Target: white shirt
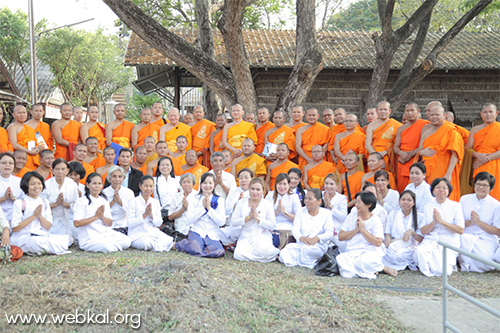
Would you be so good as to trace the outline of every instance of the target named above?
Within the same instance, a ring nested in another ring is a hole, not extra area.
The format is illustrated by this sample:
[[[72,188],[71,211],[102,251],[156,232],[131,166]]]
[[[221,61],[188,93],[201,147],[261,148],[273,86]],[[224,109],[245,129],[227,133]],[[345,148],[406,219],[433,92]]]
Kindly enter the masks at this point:
[[[242,187],[237,187],[229,192],[229,193],[226,200],[226,215],[230,217],[233,213],[236,205],[240,198],[241,193],[243,193],[243,197],[248,197],[249,193],[249,191],[248,190],[244,191],[240,188]]]
[[[356,250],[363,250],[374,251],[379,249],[381,247],[377,247],[368,242],[360,232],[359,232],[350,239],[346,241],[346,252]],[[379,238],[383,240],[384,238],[384,231],[381,220],[377,215],[372,212],[372,217],[365,221],[364,220],[366,230],[375,237]],[[342,226],[341,230],[346,231],[353,231],[356,227],[358,216],[357,212],[353,209]]]
[[[225,186],[229,188],[229,191],[230,191],[234,189],[238,187],[237,186],[235,178],[232,174],[223,170],[222,171],[221,175],[222,181],[222,182]],[[225,200],[226,200],[227,197],[229,193],[228,191],[227,195],[220,185],[217,185],[215,188],[214,193]],[[213,169],[207,172],[210,172],[208,173],[215,174],[213,170]]]
[[[3,178],[5,177],[0,176],[0,196],[4,196],[6,191],[10,186],[15,199],[23,198],[24,194],[21,190],[20,186],[21,178],[11,175],[7,178]],[[9,221],[12,219],[12,211],[14,202],[8,199],[0,204],[6,219]]]
[[[181,178],[177,176],[173,179],[171,176],[165,177],[161,175],[157,177],[154,177],[155,183],[155,188],[154,197],[158,199],[162,208],[166,208],[170,210],[171,203],[174,196],[181,195],[182,189],[179,182]]]
[[[377,204],[372,212],[373,214],[378,216],[382,223],[383,229],[384,231],[387,219],[388,214],[386,210],[381,205],[377,203]],[[355,207],[354,206],[350,213],[355,213],[357,217],[357,208]]]
[[[296,215],[302,207],[299,198],[297,194],[291,194],[291,195],[287,193],[283,196],[279,194],[277,196],[276,202],[274,202],[274,191],[271,191],[266,195],[265,199],[272,203],[275,212],[278,208],[280,199],[285,211],[291,214]],[[292,230],[293,220],[289,220],[281,211],[276,217],[276,230]]]
[[[62,219],[65,221],[65,225],[70,218],[70,210],[72,210],[74,204],[79,197],[77,185],[73,180],[67,177],[64,178],[63,183],[60,187],[55,178],[56,177],[52,177],[45,182],[45,190],[41,193],[41,197],[47,199],[51,204],[56,202],[60,193],[64,194],[63,195],[64,201],[70,204],[70,208],[66,209],[61,205],[52,209],[52,213],[54,220]]]
[[[22,199],[18,199],[14,202],[12,215],[11,228],[15,228],[23,221],[27,218],[33,215],[34,212],[38,206],[42,205],[42,211],[41,215],[51,223],[52,223],[52,214],[49,203],[46,199],[42,199],[40,196],[35,199],[30,197],[27,195]],[[48,235],[48,230],[43,227],[40,222],[38,217],[28,225],[24,228],[19,231],[13,233],[13,237],[15,234],[19,235],[28,235],[32,234],[39,235]]]
[[[88,198],[84,195],[77,200],[74,206],[74,214],[75,220],[81,220],[95,216],[95,214],[98,208],[104,205],[104,212],[103,216],[112,219],[112,216],[108,201],[102,196],[95,198],[93,196],[89,195],[91,201],[90,205]],[[84,244],[93,237],[97,237],[108,232],[110,227],[104,224],[103,219],[98,219],[91,223],[77,228],[78,238],[80,245]]]
[[[318,214],[314,216],[310,215],[307,207],[302,207],[298,214],[296,215],[292,229],[292,233],[297,242],[301,244],[300,237],[318,237],[321,243],[325,243],[332,239],[334,235],[334,226],[330,210],[323,208],[319,208]]]
[[[219,197],[212,207],[213,195],[209,197],[212,206],[207,210],[204,208],[203,203],[204,196],[197,193],[189,203],[188,208],[188,222],[191,226],[191,231],[199,234],[201,238],[205,238],[207,236],[213,240],[219,240],[219,227],[225,225],[225,204],[224,199]]]
[[[134,206],[133,212],[134,216],[128,220],[128,235],[133,241],[141,237],[149,231],[154,229],[158,229],[162,223],[161,208],[158,200],[152,197],[148,198],[147,203],[144,199],[142,195],[138,195],[140,196],[135,197],[133,202],[130,202],[130,206]],[[152,208],[152,212],[153,218],[149,214],[146,218],[142,218],[148,204],[151,204]]]
[[[425,208],[425,218],[421,227],[426,225],[432,222],[434,209],[438,210],[443,220],[448,223],[464,227],[464,218],[461,204],[450,200],[449,198],[441,205],[435,200],[427,205]],[[430,240],[436,242],[440,240],[455,246],[460,247],[460,235],[450,231],[440,224],[436,223],[432,231],[426,235],[424,235],[424,240]]]
[[[413,214],[411,213],[405,217],[400,207],[398,210],[395,210],[389,213],[385,227],[385,234],[389,234],[395,239],[402,239],[405,232],[410,229],[416,231],[413,227]],[[417,212],[417,227],[423,224],[424,216]]]
[[[471,212],[474,211],[478,213],[480,221],[500,229],[500,202],[489,195],[479,201],[476,194],[474,193],[462,196],[459,203],[462,205],[462,209],[464,220],[471,220]],[[484,238],[491,238],[492,241],[497,241],[498,239],[497,235],[490,234],[475,224],[465,227],[464,233],[476,235],[480,235]]]
[[[399,194],[400,193],[395,190],[391,189],[390,188],[386,196],[383,200],[384,202],[383,206],[385,210],[389,213],[399,208]]]
[[[187,235],[189,231],[190,226],[188,219],[188,211],[189,210],[185,210],[182,215],[175,219],[175,230],[185,235]],[[178,211],[182,208],[182,202],[184,197],[184,193],[182,191],[182,195],[177,195],[173,197],[170,208],[169,213],[170,214],[174,213]],[[199,192],[193,189],[191,193],[187,197],[188,205],[188,209],[190,205],[195,205],[194,197]]]
[[[113,206],[110,207],[113,220],[112,228],[124,228],[128,226],[128,220],[133,218],[135,216],[134,207],[133,203],[135,202],[134,192],[128,188],[120,185],[118,192],[122,202],[122,206],[115,202]],[[111,185],[106,188],[102,190],[103,194],[105,194],[109,203],[113,200],[113,198],[115,191]]]
[[[347,198],[344,194],[336,193],[334,197],[330,199],[331,211],[332,217],[336,235],[340,230],[346,218],[348,213],[348,203]],[[323,199],[324,197],[324,192],[323,193]]]
[[[261,235],[276,228],[276,220],[272,204],[270,201],[263,199],[260,200],[259,204],[256,208],[260,223],[253,219],[245,223],[245,219],[250,213],[251,209],[249,205],[249,197],[245,197],[238,202],[232,217],[231,226],[236,227],[242,226],[242,230],[240,238],[246,238],[257,239]]]
[[[430,186],[427,182],[423,181],[417,188],[413,183],[408,184],[405,190],[410,190],[415,193],[416,197],[416,202],[417,212],[425,215],[425,209],[426,205],[435,200],[431,193]]]

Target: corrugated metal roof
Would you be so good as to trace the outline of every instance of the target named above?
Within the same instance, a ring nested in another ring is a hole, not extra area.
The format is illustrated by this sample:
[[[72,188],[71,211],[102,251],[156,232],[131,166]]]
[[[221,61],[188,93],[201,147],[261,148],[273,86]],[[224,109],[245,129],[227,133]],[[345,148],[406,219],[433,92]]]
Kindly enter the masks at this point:
[[[43,104],[47,103],[52,95],[56,88],[52,83],[55,78],[48,65],[44,64],[40,59],[37,59],[37,63],[36,67],[37,73],[37,89],[38,91],[37,102]],[[18,88],[20,93],[25,99],[29,99],[29,92],[31,88],[25,79],[21,68],[18,66],[16,70],[15,77],[15,83]],[[31,68],[30,64],[27,64],[24,69],[26,73],[30,74]]]

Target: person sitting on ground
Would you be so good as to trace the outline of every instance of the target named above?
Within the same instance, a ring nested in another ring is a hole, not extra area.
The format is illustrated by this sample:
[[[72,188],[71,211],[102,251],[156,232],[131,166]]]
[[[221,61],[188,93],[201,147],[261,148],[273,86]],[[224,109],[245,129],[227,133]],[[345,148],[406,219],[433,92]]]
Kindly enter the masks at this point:
[[[296,215],[302,207],[298,195],[291,192],[290,185],[290,177],[285,173],[280,173],[276,178],[275,187],[274,191],[269,192],[265,198],[267,200],[273,203],[273,207],[276,218],[276,230],[273,231],[273,241],[278,244],[280,250],[288,244],[292,235],[293,222]],[[277,235],[279,243],[274,240]]]
[[[155,188],[154,197],[158,199],[162,210],[163,210],[167,213],[163,215],[163,223],[160,229],[168,234],[173,233],[173,222],[168,217],[169,212],[170,214],[173,198],[182,191],[179,181],[180,177],[175,176],[172,161],[169,157],[162,157],[159,161],[155,176]]]
[[[179,251],[195,256],[212,258],[216,258],[224,256],[225,252],[219,237],[219,227],[225,224],[225,212],[224,199],[213,194],[215,186],[215,175],[208,173],[202,175],[200,182],[200,191],[189,205],[194,207],[188,214],[188,222],[191,226],[187,239],[182,240],[175,244],[175,248]]]
[[[388,213],[399,208],[399,193],[395,190],[390,188],[389,181],[389,175],[387,171],[383,170],[380,170],[375,173],[374,177],[375,183],[377,190],[377,198],[378,202]]]
[[[74,161],[73,162],[69,162],[69,170],[68,177],[74,181],[77,185],[77,189],[80,197],[85,193],[85,185],[81,184],[80,180],[86,177],[86,172],[83,166],[80,162]]]
[[[338,233],[341,229],[342,225],[346,218],[348,213],[347,209],[348,205],[347,199],[345,195],[338,193],[342,186],[341,183],[340,176],[336,173],[329,173],[325,178],[324,183],[324,187],[325,191],[323,192],[324,204],[324,208],[329,209],[331,212],[335,230],[333,241],[339,248],[339,251],[342,252],[345,247],[345,242],[338,241]]]
[[[373,213],[379,217],[382,222],[385,231],[385,227],[388,214],[384,207],[379,204],[378,205],[378,201],[377,204],[373,211]],[[367,191],[373,193],[377,198],[377,189],[375,185],[371,183],[367,183],[362,187],[362,191]],[[353,207],[354,208],[351,210],[351,214],[352,212],[356,212],[357,208]]]
[[[12,233],[11,242],[12,244],[21,248],[24,253],[36,255],[49,254],[64,254],[68,253],[69,239],[69,235],[55,235],[48,232],[52,225],[52,215],[49,202],[45,199],[41,199],[40,195],[45,187],[44,179],[41,175],[35,172],[28,172],[23,177],[21,181],[21,189],[26,195],[21,199],[17,199],[14,203],[11,224]]]
[[[302,208],[295,217],[292,232],[292,233],[297,242],[288,244],[280,253],[279,260],[287,266],[300,266],[310,268],[314,268],[317,262],[327,251],[329,243],[332,239],[334,234],[334,227],[331,212],[327,209],[320,207],[322,203],[322,198],[321,191],[315,187],[307,192],[305,200],[306,207]]]
[[[9,222],[6,220],[2,210],[0,208],[0,246],[3,247],[10,247],[10,252],[12,256],[10,259],[11,262],[14,262],[18,260],[22,257],[23,253],[23,251],[17,246],[11,244],[10,241],[10,231]]]
[[[290,183],[291,191],[299,196],[299,200],[301,201],[301,204],[304,208],[305,204],[304,202],[305,198],[305,192],[301,181],[302,173],[300,169],[298,168],[291,168],[288,172],[288,174],[290,178]]]
[[[242,227],[241,234],[236,245],[234,252],[234,259],[244,261],[272,262],[276,260],[276,257],[280,252],[273,244],[271,231],[276,228],[276,221],[272,203],[264,199],[267,188],[266,184],[262,178],[255,178],[250,182],[249,191],[249,196],[240,200],[237,204],[231,220],[231,225],[235,227]]]
[[[409,190],[415,193],[416,196],[417,212],[423,214],[425,213],[425,208],[430,202],[435,201],[431,194],[430,185],[426,181],[426,169],[425,165],[421,162],[415,162],[410,168],[410,179],[411,183],[406,186],[405,190]]]
[[[74,224],[77,229],[78,235],[78,241],[80,249],[91,252],[101,252],[105,253],[112,252],[121,251],[130,247],[131,243],[130,238],[123,234],[112,229],[113,221],[108,201],[102,192],[103,184],[101,176],[97,173],[92,173],[86,178],[85,194],[77,200],[74,206]]]
[[[176,194],[178,195],[173,196],[168,217],[170,221],[174,221],[175,232],[173,236],[175,241],[179,241],[186,238],[190,228],[190,224],[188,222],[188,214],[189,202],[192,202],[194,197],[199,192],[193,189],[196,182],[194,176],[190,173],[185,173],[180,178],[180,185],[182,189],[182,195]]]

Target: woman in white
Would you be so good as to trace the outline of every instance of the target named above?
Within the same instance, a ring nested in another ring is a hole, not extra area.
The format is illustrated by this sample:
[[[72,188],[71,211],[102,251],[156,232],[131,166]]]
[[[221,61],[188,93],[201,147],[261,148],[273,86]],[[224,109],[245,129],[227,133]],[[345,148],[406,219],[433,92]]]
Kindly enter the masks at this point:
[[[380,170],[375,173],[374,177],[375,183],[377,190],[377,199],[379,204],[386,210],[388,214],[393,211],[399,209],[399,194],[396,190],[390,189],[389,180],[389,176],[386,170]]]
[[[445,178],[436,178],[431,185],[431,192],[436,199],[425,207],[424,224],[419,227],[420,234],[424,237],[423,241],[417,248],[415,252],[415,258],[416,264],[421,272],[427,276],[442,276],[443,254],[443,247],[438,244],[440,240],[460,248],[460,235],[464,230],[464,219],[461,204],[447,199],[453,189],[451,183]],[[448,249],[447,252],[447,275],[451,275],[456,265],[457,253]]]
[[[381,206],[378,202],[372,212],[374,215],[378,216],[382,223],[383,229],[384,231],[386,223],[388,215],[388,214],[384,207]],[[362,186],[362,191],[365,191],[373,193],[377,198],[377,190],[375,185],[369,182],[367,182]],[[353,213],[357,214],[357,209],[355,205],[350,212]]]
[[[423,238],[417,234],[418,226],[423,224],[424,216],[416,211],[416,196],[412,191],[406,190],[401,193],[399,204],[400,208],[389,213],[385,229],[385,238],[384,243],[387,249],[386,253],[383,259],[384,265],[399,271],[406,269],[407,266],[412,270],[417,270],[414,258],[414,253],[419,243]]]
[[[219,227],[225,224],[225,212],[224,199],[213,194],[215,187],[215,175],[210,173],[204,173],[200,180],[200,190],[199,194],[195,195],[193,201],[189,201],[188,216],[188,222],[190,225],[190,230],[187,238],[175,244],[177,250],[196,256],[214,258],[220,257],[224,256],[225,252],[219,237]]]
[[[324,255],[328,248],[328,244],[333,238],[334,227],[331,212],[327,209],[320,207],[322,202],[321,193],[319,189],[313,188],[306,193],[305,200],[305,205],[298,213],[295,218],[293,226],[292,233],[297,243],[289,243],[280,253],[279,260],[287,266],[300,266],[312,269],[320,258]]]
[[[431,193],[430,186],[425,180],[426,176],[426,166],[422,162],[418,162],[413,164],[410,168],[410,179],[411,183],[406,186],[405,190],[409,190],[416,194],[416,198],[417,208],[417,212],[425,215],[425,207],[430,203],[434,201],[434,199]]]
[[[12,217],[12,213],[13,205],[15,200],[22,197],[23,195],[20,188],[21,178],[12,175],[15,165],[15,159],[11,153],[2,153],[0,156],[0,205],[7,221],[11,221]]]
[[[232,217],[231,224],[236,227],[241,226],[242,230],[234,252],[234,258],[238,260],[247,261],[269,262],[275,261],[279,251],[273,244],[271,231],[275,229],[276,221],[272,203],[264,198],[266,188],[266,183],[260,178],[254,178],[250,183],[249,196],[242,199],[238,202]]]
[[[112,228],[117,231],[127,235],[127,229],[129,222],[135,215],[132,204],[135,199],[134,192],[129,188],[122,186],[122,184],[125,178],[126,174],[122,167],[113,164],[108,170],[106,178],[111,185],[105,188],[102,192],[106,197],[109,203],[113,221]]]
[[[158,199],[161,207],[169,211],[170,213],[173,198],[178,195],[182,190],[179,181],[179,177],[175,176],[173,166],[172,160],[168,157],[163,157],[159,160],[157,170],[155,176],[155,188],[154,197]]]
[[[330,173],[325,177],[324,184],[324,188],[325,190],[323,194],[324,200],[324,207],[330,210],[332,215],[332,219],[334,224],[334,230],[333,242],[339,247],[339,252],[343,252],[345,249],[345,242],[340,242],[338,239],[338,234],[347,216],[348,212],[348,204],[347,199],[345,195],[339,193],[338,190],[342,189],[340,176],[336,173]]]
[[[302,206],[306,205],[305,204],[304,202],[306,193],[303,188],[301,178],[302,180],[302,173],[300,169],[298,168],[291,168],[288,172],[288,174],[290,178],[290,185],[292,193],[294,193],[298,195]]]
[[[465,223],[465,228],[464,232],[461,236],[461,249],[471,252],[484,258],[492,260],[494,254],[498,247],[498,236],[500,236],[500,202],[488,195],[495,185],[495,178],[487,172],[479,172],[474,179],[474,187],[475,193],[462,196],[459,202],[462,206]],[[486,265],[467,256],[459,254],[459,260],[460,266],[462,271],[471,272],[486,272],[494,269],[493,267]]]
[[[190,225],[188,221],[188,212],[189,202],[193,200],[195,195],[199,192],[193,189],[196,182],[194,175],[190,173],[185,173],[180,178],[180,182],[182,189],[182,195],[177,195],[172,199],[171,208],[169,212],[169,220],[174,221],[176,240],[180,240],[186,238],[189,231]]]
[[[275,190],[270,192],[266,196],[266,200],[270,201],[273,205],[276,218],[276,230],[272,232],[274,237],[279,236],[279,248],[280,250],[286,246],[289,242],[294,219],[296,215],[302,208],[298,195],[291,192],[289,176],[285,173],[281,173],[276,177],[275,184]]]
[[[79,193],[79,197],[81,197],[85,192],[85,185],[80,182],[80,180],[85,178],[86,174],[86,170],[85,169],[81,163],[77,161],[73,161],[68,163],[69,169],[68,177],[74,181],[77,186],[78,191]]]
[[[372,192],[362,191],[356,195],[356,209],[349,214],[339,233],[339,240],[346,241],[346,248],[345,252],[341,253],[336,257],[341,276],[348,278],[352,278],[358,276],[363,278],[376,279],[376,274],[384,269],[384,265],[382,259],[384,252],[381,246],[383,241],[384,233],[382,223],[377,215],[373,213],[377,203],[376,197]]]
[[[17,199],[14,203],[11,225],[12,232],[11,243],[21,248],[25,253],[39,255],[46,253],[49,254],[61,254],[68,253],[69,239],[69,235],[55,235],[48,232],[52,225],[52,215],[49,202],[45,199],[39,197],[45,186],[43,177],[36,172],[27,172],[23,177],[21,183],[21,188],[26,195],[21,199]]]
[[[159,226],[162,224],[161,209],[158,200],[152,197],[154,190],[154,179],[150,176],[143,176],[139,184],[141,192],[135,199],[134,203],[129,204],[135,207],[135,216],[129,220],[128,227],[128,235],[132,241],[131,246],[136,249],[159,252],[166,252],[170,250],[173,245],[173,238],[159,230]]]
[[[103,185],[102,178],[99,174],[94,172],[89,175],[86,180],[85,194],[77,200],[74,206],[74,224],[77,229],[79,246],[83,251],[98,252],[116,252],[130,247],[131,243],[130,238],[119,232],[115,231],[111,228],[113,222],[111,212],[108,201],[102,192]]]
[[[72,209],[74,204],[79,197],[79,194],[76,183],[71,179],[67,177],[69,170],[68,162],[62,158],[57,158],[52,165],[52,171],[53,177],[49,178],[45,183],[46,187],[41,196],[49,201],[52,212],[53,222],[49,232],[55,234],[69,235],[71,243],[73,237],[76,237],[76,230],[71,222],[73,219]]]

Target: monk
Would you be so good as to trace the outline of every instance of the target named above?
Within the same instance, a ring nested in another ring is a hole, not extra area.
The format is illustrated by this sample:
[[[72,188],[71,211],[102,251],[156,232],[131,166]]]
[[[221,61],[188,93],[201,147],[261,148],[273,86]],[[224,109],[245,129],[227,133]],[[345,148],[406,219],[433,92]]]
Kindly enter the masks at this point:
[[[364,175],[361,181],[361,186],[368,182],[375,184],[374,176],[377,171],[383,170],[384,162],[382,155],[378,152],[374,152],[369,155],[367,161],[367,166],[370,171]],[[394,176],[391,172],[388,172],[389,176],[389,184],[392,189],[397,189],[396,182]]]
[[[366,135],[366,130],[369,124],[378,119],[377,110],[376,108],[368,108],[366,112],[366,118],[368,122],[368,124],[363,127],[363,130]]]
[[[398,190],[400,193],[404,191],[409,182],[410,168],[413,163],[414,157],[419,151],[420,138],[423,127],[430,122],[426,120],[420,119],[420,110],[417,103],[414,102],[406,104],[404,112],[407,121],[403,126],[399,127],[396,136],[394,147],[394,153],[397,159],[397,170],[396,170]]]
[[[210,135],[209,144],[210,150],[210,154],[212,154],[218,151],[220,151],[224,150],[224,146],[222,144],[222,137],[224,126],[225,126],[227,121],[226,117],[224,113],[221,113],[216,116],[216,129],[214,129]]]
[[[45,147],[36,145],[36,135],[33,128],[25,124],[27,117],[27,112],[24,106],[18,104],[13,111],[14,122],[7,127],[7,131],[10,143],[15,151],[22,150],[26,152],[28,156],[26,166],[28,169],[35,170],[40,164],[38,154]]]
[[[441,177],[447,178],[453,186],[453,190],[449,197],[451,200],[459,202],[460,196],[460,188],[459,173],[464,152],[463,139],[453,125],[449,123],[445,123],[444,108],[440,106],[436,106],[430,111],[429,118],[432,127],[426,131],[422,130],[419,155],[427,168],[427,180],[430,184],[435,179]]]
[[[185,124],[180,122],[180,114],[178,108],[171,108],[168,112],[167,116],[169,120],[169,123],[161,127],[159,135],[159,140],[163,140],[167,143],[168,149],[168,154],[171,154],[177,151],[175,143],[178,136],[183,135],[187,138],[188,142],[188,149],[191,149],[192,145],[192,141],[191,130],[189,126]]]
[[[287,158],[291,160],[297,156],[295,149],[295,137],[294,130],[285,125],[284,126],[285,115],[283,111],[278,110],[274,112],[273,117],[273,122],[275,126],[267,130],[265,134],[264,139],[266,143],[266,146],[263,152],[267,161],[271,161],[272,162],[278,160],[277,153],[269,153],[269,150],[272,149],[272,145],[278,146],[279,144],[284,143],[287,145],[289,152]]]
[[[93,166],[86,162],[85,163],[85,159],[87,154],[87,146],[84,144],[79,143],[81,144],[76,145],[74,152],[74,159],[69,162],[75,161],[80,162],[83,166],[86,172],[86,176],[82,179],[81,178],[80,183],[85,184],[87,176],[94,172],[95,172],[95,170]]]
[[[348,207],[354,207],[356,201],[355,197],[357,193],[361,192],[361,181],[363,177],[364,173],[358,170],[358,166],[360,159],[358,155],[353,153],[348,153],[345,160],[344,160],[347,171],[341,175],[343,190],[343,194],[347,197],[348,201]]]
[[[254,141],[251,139],[244,139],[243,143],[241,148],[243,155],[233,160],[231,166],[231,173],[236,176],[240,170],[246,168],[251,169],[255,176],[264,180],[267,172],[265,163],[265,159],[254,153],[255,147]]]
[[[378,119],[372,122],[367,128],[366,139],[365,146],[367,153],[379,152],[383,156],[385,164],[385,169],[388,171],[394,171],[394,167],[393,148],[397,131],[397,129],[403,124],[393,119],[389,118],[392,112],[390,108],[390,103],[386,101],[382,101],[378,103],[377,110]]]
[[[191,112],[187,112],[184,116],[182,122],[190,127],[193,125],[194,125],[195,122],[193,114]]]
[[[103,184],[105,183],[108,169],[112,166],[115,165],[114,162],[116,155],[115,150],[111,147],[106,147],[103,151],[103,157],[106,163],[105,165],[101,167],[96,169],[96,172],[101,175],[101,176],[103,180]]]
[[[223,170],[229,173],[231,172],[231,165],[233,160],[233,156],[230,150],[223,150],[222,153],[224,157],[224,163]]]
[[[496,120],[498,115],[498,111],[495,104],[488,103],[483,106],[481,113],[483,124],[473,127],[470,133],[467,144],[467,148],[472,148],[474,151],[472,155],[474,159],[473,166],[473,176],[475,177],[479,172],[486,171],[493,175],[497,181],[500,180],[500,125]],[[500,201],[500,188],[499,184],[495,184],[494,188],[489,190],[491,190],[490,195]]]
[[[181,168],[185,163],[186,165],[186,154],[188,145],[187,138],[184,136],[178,136],[176,140],[176,144],[177,150],[176,152],[169,155],[171,159],[173,164],[174,170],[181,170]]]
[[[332,127],[336,125],[334,118],[334,112],[333,110],[328,108],[323,111],[322,114],[323,123],[331,129]]]
[[[230,150],[235,158],[241,157],[242,153],[242,144],[245,139],[251,139],[257,145],[257,136],[254,128],[254,124],[241,120],[245,112],[240,104],[234,104],[231,109],[231,116],[234,122],[225,124],[222,136],[222,143],[225,148]]]
[[[24,150],[15,150],[13,154],[15,161],[15,167],[12,173],[14,175],[17,177],[21,178],[28,172],[33,171],[25,166],[27,162],[28,155],[27,154]]]
[[[71,158],[72,150],[76,144],[80,143],[80,130],[81,124],[77,121],[70,119],[73,113],[72,108],[70,103],[65,103],[60,106],[61,117],[62,118],[53,123],[51,127],[52,133],[56,143],[55,158],[63,158],[70,160]]]
[[[292,162],[288,159],[289,153],[289,149],[287,143],[279,143],[277,149],[276,156],[276,160],[267,166],[267,171],[265,181],[268,186],[268,190],[270,191],[275,189],[275,179],[280,173],[284,173],[288,174],[288,171],[292,168],[298,168],[298,165]]]
[[[199,163],[207,167],[211,166],[210,165],[210,142],[211,134],[216,128],[216,124],[204,118],[205,116],[204,108],[200,105],[196,105],[193,110],[193,115],[195,122],[191,128],[192,143],[192,147],[197,153]]]
[[[134,126],[131,132],[131,143],[135,150],[138,146],[142,146],[144,144],[144,140],[148,137],[153,137],[157,142],[159,135],[160,127],[153,123],[151,123],[151,109],[147,108],[142,108],[140,115],[141,122],[137,125]]]
[[[306,113],[306,117],[308,124],[299,128],[296,133],[296,150],[299,156],[298,163],[301,170],[305,165],[313,162],[311,155],[311,148],[316,145],[321,145],[325,151],[327,150],[329,141],[329,128],[325,125],[318,122],[319,115],[318,110],[314,108],[309,108]]]
[[[256,118],[254,113],[253,112],[249,112],[244,114],[244,121],[251,123],[254,125],[256,124]]]
[[[258,108],[257,116],[259,123],[255,125],[255,129],[257,137],[258,142],[256,146],[255,152],[261,156],[265,146],[265,137],[266,131],[274,127],[275,125],[269,121],[270,113],[268,109],[264,107]]]
[[[160,128],[164,125],[168,123],[169,121],[163,118],[164,109],[162,103],[160,102],[154,102],[151,108],[152,112],[151,124],[152,123],[160,127]]]
[[[453,112],[449,111],[445,112],[445,117],[446,121],[447,121],[454,124],[455,126],[457,130],[460,134],[461,135],[463,140],[464,140],[464,145],[466,145],[468,140],[469,135],[469,131],[463,127],[455,124],[454,123],[455,119],[455,116]]]
[[[37,145],[41,146],[43,145],[45,149],[53,150],[54,146],[54,142],[50,128],[50,125],[42,121],[43,117],[45,114],[45,110],[41,104],[34,104],[31,111],[32,118],[25,123],[34,129],[37,136]]]
[[[52,164],[54,161],[54,154],[52,150],[45,149],[40,152],[40,165],[35,171],[39,173],[45,180],[47,180],[52,177]]]
[[[0,127],[0,153],[9,152],[15,151],[14,150],[11,143],[10,143],[8,134],[6,130],[2,127]],[[0,122],[1,124],[5,116],[5,112],[3,108],[0,105]]]
[[[303,182],[307,190],[314,188],[322,189],[325,177],[330,173],[336,172],[336,169],[333,163],[328,162],[324,160],[325,154],[322,145],[314,145],[311,151],[312,162],[307,164],[303,169]]]
[[[106,162],[103,156],[98,150],[99,146],[99,142],[97,138],[93,137],[88,137],[85,141],[85,145],[87,146],[87,153],[85,158],[85,162],[91,165],[94,169],[98,169],[106,164]]]
[[[81,125],[83,121],[84,111],[83,113],[83,108],[79,106],[76,106],[72,108],[72,110],[73,120],[80,124]]]
[[[336,125],[330,128],[330,139],[328,147],[328,154],[327,152],[328,161],[333,162],[336,167],[339,168],[338,161],[338,157],[335,153],[335,139],[338,134],[343,132],[346,130],[344,122],[347,116],[345,109],[341,108],[337,108],[334,112],[334,118]],[[363,132],[359,125],[355,125],[355,129],[361,133]],[[356,121],[357,123],[357,116]]]
[[[154,176],[156,171],[157,165],[159,161],[162,157],[166,157],[168,153],[168,146],[166,142],[164,141],[158,141],[155,148],[158,156],[155,160],[152,161],[147,164],[147,175]],[[177,170],[174,164],[174,171],[175,175],[179,175],[182,174],[182,170]]]
[[[144,141],[144,146],[146,149],[147,155],[146,159],[145,164],[147,164],[153,160],[157,159],[159,157],[158,156],[155,149],[156,144],[158,140],[153,137],[149,136],[151,137],[146,137]]]
[[[302,121],[305,113],[302,105],[295,105],[291,107],[290,113],[291,123],[290,123],[286,125],[293,130],[294,130],[295,136],[297,131],[300,127],[305,126],[308,124]]]
[[[106,125],[98,121],[99,115],[99,111],[97,106],[90,106],[87,113],[89,120],[80,127],[80,138],[82,142],[86,142],[87,137],[95,137],[98,141],[98,152],[102,154],[103,149],[106,147]]]
[[[196,182],[194,188],[199,191],[199,183],[202,175],[210,170],[198,162],[198,157],[196,153],[192,148],[186,152],[185,157],[186,164],[182,165],[182,174],[190,173],[194,175]]]
[[[147,171],[147,164],[145,163],[147,156],[147,152],[145,147],[143,146],[138,146],[135,151],[135,160],[131,165],[132,168],[139,170],[145,175],[146,175]]]
[[[131,140],[131,131],[135,125],[131,122],[124,119],[126,115],[126,110],[123,104],[120,103],[115,105],[113,112],[115,116],[115,120],[111,121],[106,128],[106,143],[108,147],[113,143],[119,146],[115,148],[115,152],[120,150],[122,148],[130,148]]]
[[[335,157],[337,160],[337,171],[341,174],[347,171],[345,164],[346,155],[350,153],[365,155],[365,134],[357,128],[358,126],[358,120],[356,115],[352,114],[348,114],[345,118],[343,124],[345,131],[337,134],[336,133],[334,147]]]

